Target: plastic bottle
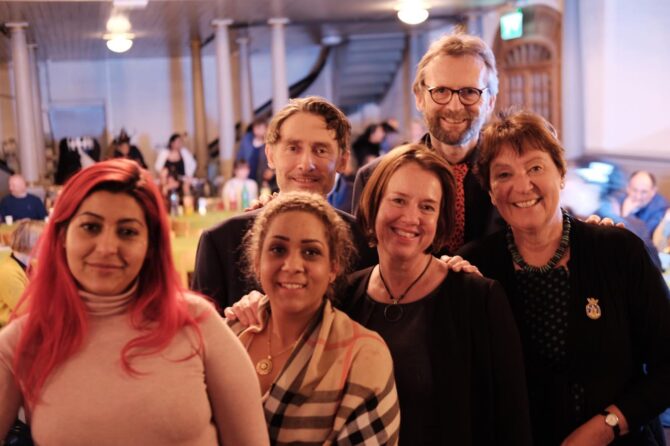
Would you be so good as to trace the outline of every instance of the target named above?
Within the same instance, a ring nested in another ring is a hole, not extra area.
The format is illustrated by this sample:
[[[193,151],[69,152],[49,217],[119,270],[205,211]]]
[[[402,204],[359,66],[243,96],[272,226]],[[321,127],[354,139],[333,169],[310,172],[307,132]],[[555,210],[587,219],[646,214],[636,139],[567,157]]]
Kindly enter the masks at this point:
[[[199,197],[197,201],[198,213],[203,216],[207,214],[207,199],[204,197]]]
[[[247,209],[249,207],[250,203],[249,196],[249,192],[247,188],[246,184],[243,184],[241,191],[241,210]]]
[[[170,215],[173,216],[178,216],[179,214],[179,198],[178,194],[176,190],[172,190],[169,197],[170,207]]]

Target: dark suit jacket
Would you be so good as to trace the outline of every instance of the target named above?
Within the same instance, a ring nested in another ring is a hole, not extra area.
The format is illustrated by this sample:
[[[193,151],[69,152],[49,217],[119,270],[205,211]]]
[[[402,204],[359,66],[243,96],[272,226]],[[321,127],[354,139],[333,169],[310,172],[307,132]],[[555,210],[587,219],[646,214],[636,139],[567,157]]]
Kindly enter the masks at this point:
[[[196,257],[196,263],[191,288],[213,298],[222,310],[236,302],[243,296],[252,290],[259,289],[258,285],[247,279],[241,268],[241,262],[243,250],[242,242],[244,236],[261,210],[259,209],[235,216],[203,232],[199,241]],[[357,269],[377,263],[376,251],[369,247],[358,227],[354,218],[349,214],[338,210],[337,212],[350,227],[354,238],[354,242],[359,252],[359,260],[353,267]]]
[[[469,168],[464,180],[465,214],[464,241],[466,243],[480,238],[485,235],[496,231],[502,228],[502,221],[492,203],[488,194],[482,187],[473,171],[474,164],[479,153],[476,147],[468,156],[465,161]],[[356,214],[363,190],[374,170],[383,157],[379,157],[358,170],[354,183],[354,188],[352,202],[353,213]],[[420,142],[430,148],[430,139],[427,133]]]
[[[438,290],[434,319],[429,329],[432,341],[429,349],[433,376],[436,384],[435,397],[440,403],[439,419],[443,437],[434,439],[434,444],[473,445],[510,445],[521,446],[531,444],[530,423],[520,340],[509,305],[501,286],[496,282],[470,274],[450,272]],[[371,307],[362,305],[367,296],[366,291],[370,268],[350,275],[349,300],[344,302],[343,309],[352,319],[373,330],[367,323],[371,315],[364,310]],[[410,422],[411,416],[403,417],[401,400],[401,436],[403,422]],[[396,361],[395,368],[403,367],[403,361]]]
[[[567,348],[567,365],[563,371],[553,370],[525,356],[535,444],[557,444],[575,428],[614,403],[625,415],[632,432],[613,444],[639,445],[648,444],[650,432],[647,424],[670,404],[670,294],[661,274],[651,261],[640,239],[625,229],[589,225],[573,219],[570,236],[570,258],[568,265],[570,280],[570,294]],[[524,322],[524,309],[517,295],[514,268],[506,243],[504,230],[462,248],[460,253],[486,276],[502,283],[510,302],[524,345],[530,340]],[[571,382],[584,386],[585,420],[567,420],[563,408],[571,403],[565,390]],[[602,316],[594,321],[586,316],[587,297],[597,297]],[[549,376],[554,384],[549,388],[539,388],[534,383],[536,378],[546,380]],[[545,434],[550,431],[556,432],[550,440]],[[534,407],[534,402],[545,407]]]

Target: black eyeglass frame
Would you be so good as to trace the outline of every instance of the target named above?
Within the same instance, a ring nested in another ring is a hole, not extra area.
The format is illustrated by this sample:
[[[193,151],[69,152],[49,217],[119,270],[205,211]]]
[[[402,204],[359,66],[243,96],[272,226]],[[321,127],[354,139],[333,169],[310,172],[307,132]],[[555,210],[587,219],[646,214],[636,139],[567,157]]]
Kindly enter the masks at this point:
[[[454,93],[456,94],[460,101],[462,105],[467,106],[471,106],[479,102],[482,96],[483,92],[489,89],[489,87],[485,87],[481,89],[474,87],[464,87],[460,89],[453,89],[449,87],[444,86],[440,86],[430,87],[424,83],[424,86],[428,92],[431,98],[436,104],[441,105],[445,105],[449,104],[453,97]],[[440,102],[435,99],[433,95],[433,91],[438,88],[443,88],[449,91],[450,95],[448,99],[444,102]],[[470,103],[465,103],[460,93],[464,90],[473,90],[477,92],[478,96],[476,100]]]

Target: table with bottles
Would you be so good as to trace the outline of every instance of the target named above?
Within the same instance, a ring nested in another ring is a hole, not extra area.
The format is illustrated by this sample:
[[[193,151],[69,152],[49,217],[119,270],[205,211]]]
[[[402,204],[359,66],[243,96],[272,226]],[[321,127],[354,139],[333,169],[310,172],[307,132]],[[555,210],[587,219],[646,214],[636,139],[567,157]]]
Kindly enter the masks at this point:
[[[203,231],[218,224],[240,212],[215,210],[202,215],[196,212],[180,215],[170,217],[172,237],[171,236],[172,251],[175,267],[179,274],[184,285],[189,285],[189,275],[194,270],[195,264],[195,260],[199,238]]]

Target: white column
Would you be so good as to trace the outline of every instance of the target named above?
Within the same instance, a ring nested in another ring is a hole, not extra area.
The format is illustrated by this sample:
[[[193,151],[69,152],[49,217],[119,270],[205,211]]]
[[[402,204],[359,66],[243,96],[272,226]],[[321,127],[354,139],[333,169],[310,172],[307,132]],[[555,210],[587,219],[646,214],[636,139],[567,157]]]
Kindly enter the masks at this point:
[[[201,57],[201,43],[198,38],[194,38],[191,42],[191,57],[192,79],[193,102],[194,118],[194,145],[193,149],[198,163],[197,172],[197,176],[201,178],[206,178],[207,174],[207,167],[209,160],[206,131],[206,117]]]
[[[273,87],[273,115],[281,109],[288,103],[288,86],[286,74],[286,62],[285,39],[284,27],[290,20],[286,18],[272,18],[267,21],[272,26],[272,65]]]
[[[28,183],[33,183],[38,180],[39,174],[35,151],[35,135],[33,123],[31,84],[31,79],[29,67],[29,57],[25,29],[29,25],[25,22],[11,22],[5,24],[11,34],[12,58],[14,73],[14,83],[17,111],[20,169],[22,174]]]
[[[580,13],[580,6],[578,0],[563,0],[563,26],[561,74],[563,91],[569,90],[570,94],[563,94],[561,99],[562,121],[562,139],[566,152],[566,157],[570,159],[578,157],[584,153],[585,147],[584,117],[583,72],[581,44]]]
[[[34,128],[35,134],[35,146],[39,177],[43,177],[46,172],[46,158],[44,132],[42,114],[42,107],[37,58],[37,44],[29,44],[29,57],[31,80],[32,104]]]
[[[408,43],[408,59],[409,63],[408,67],[408,81],[407,90],[412,92],[412,86],[416,75],[417,66],[424,53],[422,35],[416,30],[411,30],[409,34]],[[410,96],[410,103],[409,107],[410,111],[410,120],[416,118],[421,118],[421,114],[414,105],[414,96],[413,92]]]
[[[253,109],[252,88],[250,67],[249,54],[249,38],[245,36],[243,37],[239,37],[236,41],[238,45],[239,57],[239,71],[240,93],[241,128],[243,133],[245,131],[247,126],[253,121],[254,117]]]
[[[228,26],[234,22],[229,19],[216,19],[212,23],[216,30],[216,53],[217,75],[217,86],[219,118],[218,122],[219,134],[219,150],[220,170],[226,180],[232,177],[232,169],[235,139],[235,125],[233,113],[233,98],[230,59],[230,50]]]

